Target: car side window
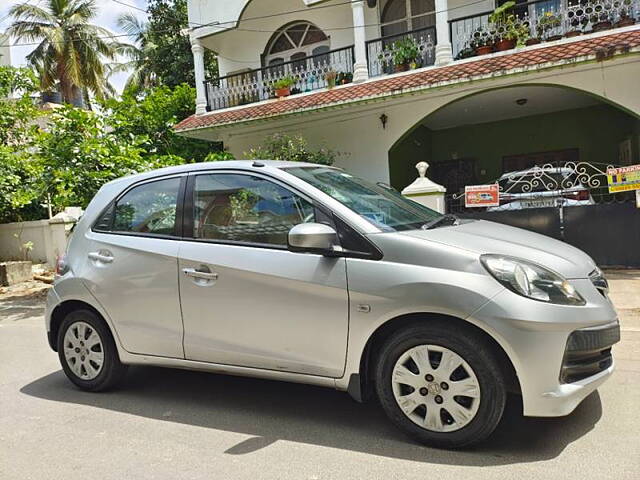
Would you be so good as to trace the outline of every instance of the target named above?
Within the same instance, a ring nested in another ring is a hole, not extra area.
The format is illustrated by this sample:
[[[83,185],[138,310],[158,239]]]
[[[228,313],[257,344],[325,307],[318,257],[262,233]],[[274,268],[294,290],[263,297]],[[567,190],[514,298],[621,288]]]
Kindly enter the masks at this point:
[[[198,239],[206,239],[286,246],[288,232],[294,225],[316,221],[312,203],[280,185],[260,177],[244,174],[207,174],[196,176],[194,190],[194,237]]]
[[[112,232],[129,232],[168,235],[176,235],[176,215],[178,195],[181,178],[176,177],[142,184],[131,189],[116,202],[115,206]]]

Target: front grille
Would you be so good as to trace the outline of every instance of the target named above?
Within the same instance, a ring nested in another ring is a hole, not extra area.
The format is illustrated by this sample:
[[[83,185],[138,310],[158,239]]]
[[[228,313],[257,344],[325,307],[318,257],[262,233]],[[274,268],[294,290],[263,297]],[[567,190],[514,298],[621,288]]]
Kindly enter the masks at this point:
[[[619,323],[617,322],[605,326],[583,329],[572,332],[568,339],[560,375],[560,383],[572,383],[594,375],[605,370],[611,366],[613,361],[611,351],[611,346],[620,340],[620,334]]]
[[[597,290],[598,290],[606,299],[609,291],[609,286],[608,282],[604,276],[603,272],[598,268],[594,269],[589,275],[590,280]]]

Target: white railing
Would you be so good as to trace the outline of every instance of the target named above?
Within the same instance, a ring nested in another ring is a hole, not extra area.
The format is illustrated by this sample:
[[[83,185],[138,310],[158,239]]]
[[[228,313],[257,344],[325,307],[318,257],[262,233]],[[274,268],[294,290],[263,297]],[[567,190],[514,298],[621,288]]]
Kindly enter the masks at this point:
[[[510,12],[516,16],[516,23],[524,26],[528,31],[529,43],[555,40],[565,36],[571,36],[628,25],[640,21],[640,0],[536,0],[516,5]],[[489,18],[492,12],[487,11],[480,13],[451,20],[449,24],[454,57],[473,56],[475,46],[492,46],[504,37],[504,26],[490,23]]]
[[[306,92],[321,89],[328,86],[327,73],[335,71],[337,83],[346,83],[352,81],[354,58],[353,45],[296,60],[226,76],[213,80],[205,81],[205,90],[209,110],[217,110],[234,106],[248,104],[268,99],[274,97],[274,83],[285,77],[292,77],[296,81],[291,87],[291,94]]]

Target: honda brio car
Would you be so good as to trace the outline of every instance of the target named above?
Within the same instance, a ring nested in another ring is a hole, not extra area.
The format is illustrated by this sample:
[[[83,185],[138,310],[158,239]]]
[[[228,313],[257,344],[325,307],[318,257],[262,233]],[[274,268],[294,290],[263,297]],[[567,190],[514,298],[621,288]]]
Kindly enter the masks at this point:
[[[99,391],[112,387],[122,378],[128,365],[155,365],[314,384],[344,390],[359,402],[375,397],[392,422],[419,441],[443,448],[463,447],[481,441],[492,433],[502,416],[508,392],[520,402],[525,416],[565,416],[609,377],[613,369],[611,346],[619,340],[619,322],[607,294],[607,281],[588,255],[573,247],[541,235],[495,223],[443,215],[401,196],[390,187],[362,180],[341,169],[314,164],[267,161],[226,161],[173,167],[123,178],[102,186],[74,230],[65,258],[59,260],[57,279],[47,298],[46,325],[49,342],[70,381],[84,390]]]

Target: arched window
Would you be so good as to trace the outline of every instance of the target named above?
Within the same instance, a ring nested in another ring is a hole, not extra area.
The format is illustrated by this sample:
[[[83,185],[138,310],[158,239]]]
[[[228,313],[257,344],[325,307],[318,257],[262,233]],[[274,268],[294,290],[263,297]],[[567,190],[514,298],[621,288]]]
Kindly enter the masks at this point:
[[[382,36],[388,36],[435,25],[435,0],[382,0],[380,3],[380,16],[382,27]]]
[[[323,54],[330,50],[330,38],[316,26],[308,22],[298,22],[288,25],[279,30],[271,39],[267,46],[265,53],[264,61],[266,66],[276,66],[285,62],[294,61],[294,69],[298,63],[301,68],[305,66],[305,59],[307,56]]]

